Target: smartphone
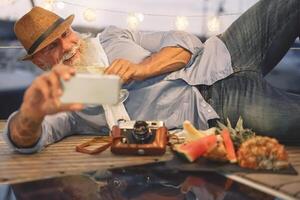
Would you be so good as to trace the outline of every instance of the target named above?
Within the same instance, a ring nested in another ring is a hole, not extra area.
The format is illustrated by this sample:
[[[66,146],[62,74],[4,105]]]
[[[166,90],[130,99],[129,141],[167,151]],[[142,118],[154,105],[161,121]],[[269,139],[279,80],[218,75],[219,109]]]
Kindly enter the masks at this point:
[[[86,74],[77,74],[68,81],[62,80],[62,84],[63,94],[60,99],[62,103],[73,103],[94,104],[98,105],[101,104],[108,104],[112,105],[118,103],[120,94],[121,84],[120,77],[115,75]]]

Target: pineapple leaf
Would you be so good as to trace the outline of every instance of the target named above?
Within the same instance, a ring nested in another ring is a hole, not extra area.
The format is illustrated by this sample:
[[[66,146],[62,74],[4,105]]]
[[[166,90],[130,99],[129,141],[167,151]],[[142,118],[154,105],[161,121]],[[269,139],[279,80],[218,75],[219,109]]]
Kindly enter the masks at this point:
[[[217,121],[218,126],[220,129],[224,129],[228,127],[219,121]]]
[[[230,129],[232,129],[232,126],[230,121],[228,117],[227,118],[227,127]]]
[[[237,122],[235,129],[237,131],[243,131],[244,130],[243,125],[243,120],[241,116],[240,116]]]

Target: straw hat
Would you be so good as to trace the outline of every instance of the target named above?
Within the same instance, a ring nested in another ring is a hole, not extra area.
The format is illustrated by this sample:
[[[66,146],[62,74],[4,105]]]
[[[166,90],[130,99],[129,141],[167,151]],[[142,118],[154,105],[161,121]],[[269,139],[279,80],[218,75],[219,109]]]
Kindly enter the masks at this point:
[[[61,36],[62,33],[70,26],[74,19],[74,15],[71,15],[65,19],[64,19],[52,12],[47,10],[40,7],[35,7],[16,22],[14,27],[14,31],[18,39],[27,51],[27,55],[19,59],[26,60],[31,59],[31,56],[48,45],[56,39]]]

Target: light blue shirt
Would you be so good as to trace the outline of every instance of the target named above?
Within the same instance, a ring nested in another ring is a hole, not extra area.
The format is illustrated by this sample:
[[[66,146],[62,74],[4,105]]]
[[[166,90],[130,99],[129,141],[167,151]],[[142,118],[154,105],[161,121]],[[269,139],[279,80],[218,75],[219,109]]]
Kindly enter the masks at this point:
[[[207,120],[220,117],[214,110],[204,99],[198,90],[194,85],[211,85],[217,81],[223,79],[233,73],[230,55],[224,43],[218,37],[213,37],[207,40],[204,44],[194,35],[184,32],[179,31],[159,32],[135,32],[111,26],[105,29],[101,34],[99,38],[100,42],[106,53],[110,63],[119,58],[123,58],[135,63],[139,63],[149,56],[165,47],[175,46],[182,47],[193,54],[188,64],[183,68],[177,71],[142,81],[133,81],[123,87],[129,90],[129,97],[124,103],[126,109],[129,115],[132,120],[163,120],[169,129],[177,128],[181,128],[184,120],[190,120],[197,128],[204,129],[208,128]],[[88,107],[81,112],[61,113],[50,116],[46,116],[42,124],[42,136],[36,145],[32,148],[16,148],[10,141],[7,126],[4,133],[4,137],[8,144],[14,149],[22,153],[30,153],[42,150],[46,146],[72,134],[94,134],[98,135],[105,134],[109,132],[105,118],[103,108],[100,106]],[[14,115],[13,113],[9,119]]]

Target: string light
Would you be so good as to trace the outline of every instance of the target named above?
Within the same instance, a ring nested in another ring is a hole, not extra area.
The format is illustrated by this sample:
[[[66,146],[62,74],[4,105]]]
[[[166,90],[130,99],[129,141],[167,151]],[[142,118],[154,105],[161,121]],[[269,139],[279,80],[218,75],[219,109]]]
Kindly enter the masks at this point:
[[[144,15],[141,13],[134,13],[134,14],[139,20],[141,23],[144,19]]]
[[[50,10],[48,11],[53,11],[53,4],[49,3],[45,2],[47,3],[45,3],[41,6],[45,9]]]
[[[84,10],[83,15],[84,19],[89,22],[95,21],[96,19],[96,14],[93,9],[88,8]]]
[[[70,2],[66,0],[44,0],[45,4],[42,6],[45,8],[52,11],[54,7],[59,9],[63,9],[66,4],[86,8],[83,12],[83,17],[86,21],[91,22],[96,20],[97,15],[96,11],[100,11],[112,13],[116,13],[120,14],[127,15],[127,25],[129,29],[137,29],[140,24],[144,19],[145,16],[159,17],[163,17],[176,18],[175,25],[177,30],[186,30],[190,24],[188,19],[193,18],[201,18],[206,19],[207,15],[206,13],[198,15],[192,15],[180,16],[165,14],[143,13],[145,14],[134,12],[128,12],[120,10],[106,9],[97,7],[92,9],[86,7],[86,5]],[[220,16],[233,16],[242,14],[240,13],[223,13],[224,10],[222,6],[221,12],[219,7],[219,11],[218,16],[212,17],[206,22],[206,26],[208,27],[208,31],[211,33],[219,32],[221,27],[221,23],[219,17]],[[12,0],[10,1],[16,1]]]
[[[186,30],[189,24],[189,23],[188,19],[184,16],[178,16],[177,15],[175,24],[177,29],[178,30],[182,30],[180,31]]]
[[[109,9],[99,8],[93,8],[94,11],[100,11],[114,13],[124,14],[128,15],[132,13],[133,12],[128,12],[120,10]],[[143,12],[143,16],[147,16],[164,17],[177,17],[177,15],[162,14],[144,13]],[[81,7],[86,7],[86,5],[79,4],[77,3],[69,2],[65,0],[60,0],[66,4]],[[206,14],[202,14],[200,15],[185,15],[186,18],[200,18],[205,17],[208,15]],[[218,16],[234,16],[243,14],[239,12],[237,13],[223,13]]]
[[[213,16],[209,18],[207,22],[207,25],[209,32],[215,33],[220,31],[220,29],[221,25],[220,20],[218,16]]]
[[[139,27],[140,21],[141,23],[144,19],[144,15],[141,13],[132,13],[128,14],[127,18],[127,22],[128,28],[133,30],[137,29],[138,25]]]
[[[65,4],[65,3],[61,1],[57,1],[56,3],[55,1],[55,7],[62,10],[63,8],[64,10]]]
[[[56,0],[44,0],[44,4],[45,3],[53,5],[54,4]]]
[[[1,0],[0,5],[14,4],[16,1],[17,0]]]

